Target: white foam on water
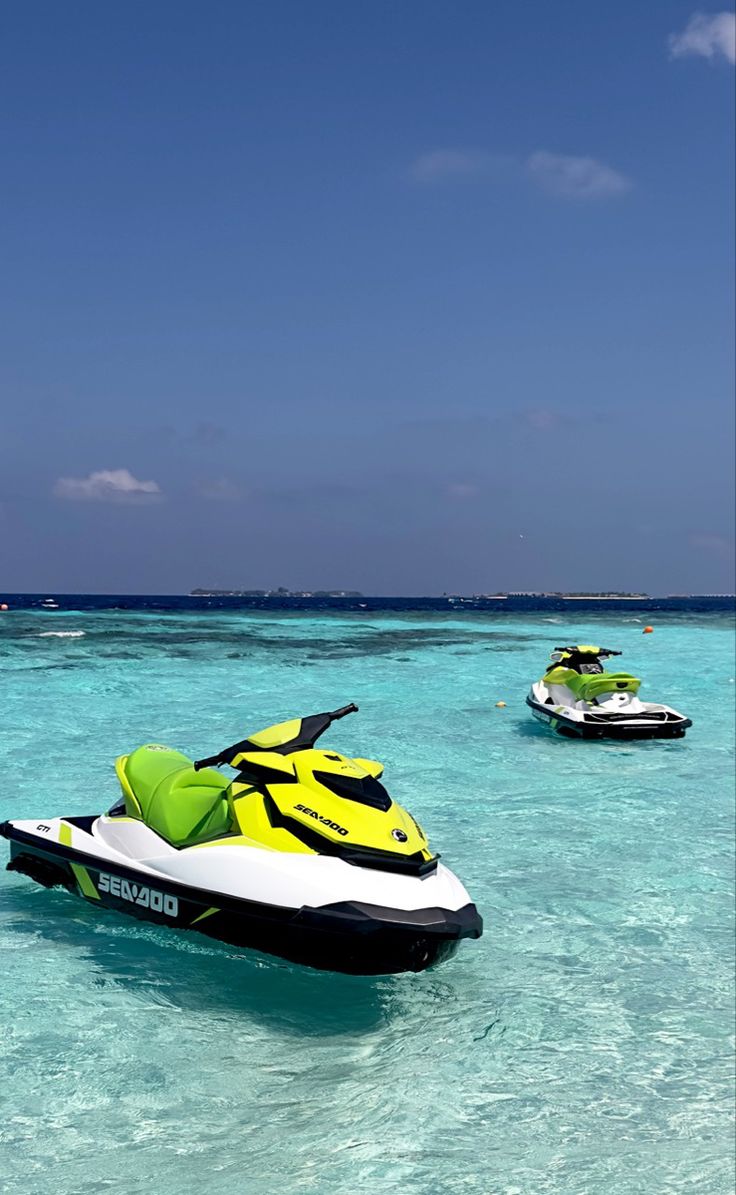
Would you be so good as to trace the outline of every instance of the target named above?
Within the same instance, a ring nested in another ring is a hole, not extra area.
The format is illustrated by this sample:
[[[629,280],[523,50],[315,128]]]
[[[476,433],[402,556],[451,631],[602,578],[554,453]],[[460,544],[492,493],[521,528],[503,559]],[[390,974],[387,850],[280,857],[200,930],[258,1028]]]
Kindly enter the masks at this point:
[[[75,638],[85,636],[86,632],[79,630],[72,630],[70,631],[52,631],[40,632],[37,637],[55,637],[64,638],[68,637]]]

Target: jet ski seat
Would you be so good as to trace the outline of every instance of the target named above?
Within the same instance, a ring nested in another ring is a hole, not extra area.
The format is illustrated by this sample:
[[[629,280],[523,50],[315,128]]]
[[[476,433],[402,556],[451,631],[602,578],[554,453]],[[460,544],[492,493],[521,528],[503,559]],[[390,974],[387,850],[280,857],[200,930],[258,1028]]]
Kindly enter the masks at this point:
[[[591,675],[582,675],[572,670],[567,670],[567,675],[564,683],[573,692],[578,700],[592,701],[602,694],[606,693],[627,691],[636,694],[640,687],[641,683],[640,679],[626,673],[610,673],[604,672]]]
[[[124,796],[127,815],[140,820],[173,845],[179,847],[190,846],[223,836],[231,831],[231,817],[226,795],[229,780],[213,768],[194,771],[193,761],[180,752],[150,743],[137,749],[129,755],[116,759],[116,771]]]

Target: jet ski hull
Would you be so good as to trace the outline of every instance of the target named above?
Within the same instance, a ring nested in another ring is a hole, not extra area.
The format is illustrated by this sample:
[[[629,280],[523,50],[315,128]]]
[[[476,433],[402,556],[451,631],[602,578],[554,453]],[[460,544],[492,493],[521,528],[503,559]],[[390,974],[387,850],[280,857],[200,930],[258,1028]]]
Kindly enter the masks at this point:
[[[631,717],[615,713],[590,713],[570,710],[540,703],[530,695],[525,699],[534,716],[560,736],[589,739],[637,740],[648,739],[674,739],[684,737],[686,730],[693,724],[691,720],[671,710],[666,710],[652,714],[641,714]]]
[[[317,969],[354,974],[373,975],[422,971],[453,956],[463,938],[478,938],[482,932],[482,920],[472,902],[457,910],[430,908],[409,911],[354,901],[342,901],[317,907],[283,908],[182,884],[165,875],[107,858],[103,859],[69,845],[42,839],[44,823],[39,823],[35,834],[6,821],[0,827],[0,833],[10,841],[9,870],[20,872],[46,887],[62,887],[98,906],[171,928],[191,930],[235,946],[251,948]],[[95,818],[76,818],[74,823],[91,825]]]

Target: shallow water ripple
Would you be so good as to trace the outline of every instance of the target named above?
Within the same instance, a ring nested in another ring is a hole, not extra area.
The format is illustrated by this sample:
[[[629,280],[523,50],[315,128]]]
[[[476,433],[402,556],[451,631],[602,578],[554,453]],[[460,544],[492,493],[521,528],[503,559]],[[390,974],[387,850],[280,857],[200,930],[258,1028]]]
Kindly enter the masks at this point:
[[[366,979],[321,974],[97,911],[66,894],[38,889],[22,877],[1,873],[0,1190],[12,1195],[172,1194],[200,1189],[210,1195],[354,1195],[733,1195],[733,632],[723,616],[658,615],[652,637],[622,611],[572,624],[567,616],[466,615],[72,612],[6,614],[0,629],[4,695],[0,818],[96,811],[115,799],[113,756],[152,738],[200,755],[272,721],[357,700],[362,713],[333,729],[336,748],[383,759],[389,788],[414,812],[484,912],[486,935],[445,966],[424,975]],[[647,690],[692,714],[696,723],[683,743],[581,744],[555,739],[528,719],[522,698],[552,645],[566,640],[610,642],[626,651],[622,665],[644,675]]]

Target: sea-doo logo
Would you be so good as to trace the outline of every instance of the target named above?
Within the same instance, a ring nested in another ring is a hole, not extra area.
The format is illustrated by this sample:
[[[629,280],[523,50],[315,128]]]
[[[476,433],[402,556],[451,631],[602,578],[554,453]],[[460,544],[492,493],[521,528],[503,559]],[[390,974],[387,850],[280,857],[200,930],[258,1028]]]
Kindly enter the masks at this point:
[[[397,828],[392,830],[392,836],[397,842],[404,843],[408,841],[408,835],[401,829]]]
[[[148,908],[156,912],[163,912],[166,916],[174,917],[178,916],[178,898],[144,886],[104,873],[99,873],[98,888],[100,892],[112,895],[144,908]]]
[[[348,836],[348,830],[340,826],[329,819],[308,808],[301,804],[296,804],[295,809],[302,812],[319,821],[342,836]]]

